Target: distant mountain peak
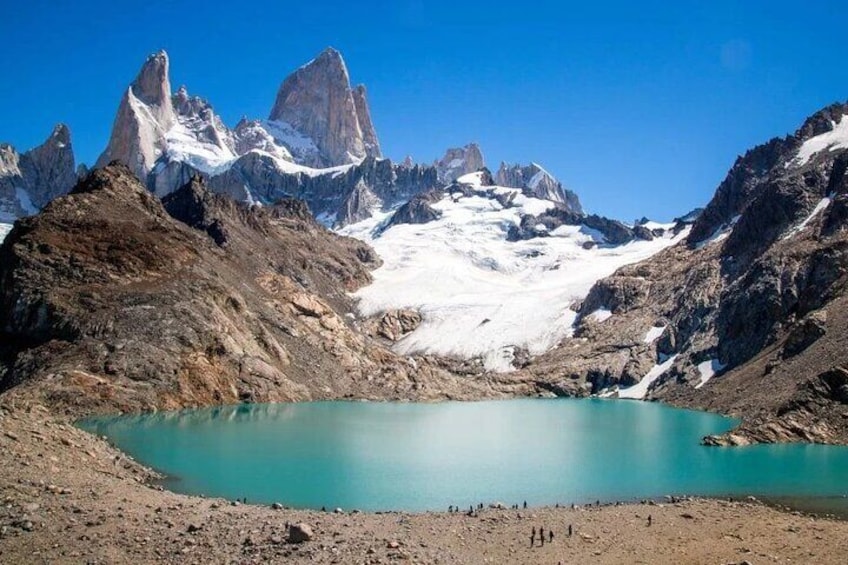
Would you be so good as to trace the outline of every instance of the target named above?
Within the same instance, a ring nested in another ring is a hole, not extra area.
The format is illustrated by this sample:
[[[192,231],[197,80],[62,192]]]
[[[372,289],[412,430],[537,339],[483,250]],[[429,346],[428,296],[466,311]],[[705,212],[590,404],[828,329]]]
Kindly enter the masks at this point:
[[[147,57],[132,85],[134,95],[146,104],[163,106],[169,104],[171,92],[169,77],[169,59],[167,54],[163,49]]]
[[[471,142],[462,147],[449,148],[442,159],[436,161],[434,164],[438,172],[439,180],[445,184],[449,184],[464,175],[475,172],[484,167],[485,163],[483,155],[479,145],[475,142]]]
[[[320,162],[311,165],[330,166],[359,162],[367,156],[381,157],[379,145],[367,105],[364,87],[351,88],[348,70],[340,53],[332,48],[327,48],[314,59],[287,77],[281,85],[269,116],[269,120],[285,122],[298,132],[312,139],[318,149]]]

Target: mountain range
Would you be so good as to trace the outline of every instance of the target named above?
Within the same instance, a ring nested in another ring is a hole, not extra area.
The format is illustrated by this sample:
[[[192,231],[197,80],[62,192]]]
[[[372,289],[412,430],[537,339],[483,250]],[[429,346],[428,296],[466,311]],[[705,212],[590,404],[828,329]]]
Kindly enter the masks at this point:
[[[704,439],[711,444],[787,441],[845,442],[848,438],[848,318],[845,306],[848,199],[848,104],[834,104],[810,116],[794,134],[767,142],[740,156],[705,207],[663,225],[646,219],[630,224],[586,213],[576,196],[538,164],[502,165],[492,175],[476,143],[450,149],[432,165],[383,159],[363,85],[352,87],[342,55],[329,48],[283,80],[266,120],[245,118],[229,129],[205,100],[171,88],[167,53],[150,55],[120,101],[110,140],[92,172],[75,165],[68,128],[60,125],[42,146],[20,154],[8,145],[0,146],[0,220],[16,223],[0,248],[1,388],[80,412],[172,408],[229,402],[353,397],[418,399],[491,397],[534,394],[655,399],[737,415],[742,426],[726,435]]]

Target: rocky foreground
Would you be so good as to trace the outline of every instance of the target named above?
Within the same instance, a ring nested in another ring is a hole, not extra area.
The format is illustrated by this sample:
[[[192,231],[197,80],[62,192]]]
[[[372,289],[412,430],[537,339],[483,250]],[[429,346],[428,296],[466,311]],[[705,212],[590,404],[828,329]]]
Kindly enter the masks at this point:
[[[6,396],[0,415],[0,499],[0,563],[68,563],[113,564],[162,563],[309,563],[370,564],[400,562],[427,563],[750,563],[794,562],[845,563],[848,522],[781,511],[750,501],[688,500],[676,503],[547,508],[513,510],[485,508],[471,516],[461,513],[384,514],[334,513],[294,510],[173,494],[151,484],[154,474],[98,438],[74,428],[68,420],[51,415],[46,408]],[[529,547],[532,527],[555,531],[554,541]],[[310,540],[292,544],[291,534],[306,532]],[[290,532],[286,524],[306,524],[304,529]],[[571,524],[573,536],[566,535]]]

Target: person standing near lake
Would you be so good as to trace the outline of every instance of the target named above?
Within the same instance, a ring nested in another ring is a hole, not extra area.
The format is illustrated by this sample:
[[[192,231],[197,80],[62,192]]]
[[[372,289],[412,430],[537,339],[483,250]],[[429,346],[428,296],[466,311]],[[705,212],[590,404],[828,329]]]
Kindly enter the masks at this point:
[[[533,547],[536,535],[536,530],[535,525],[532,529],[530,539],[530,546]]]
[[[541,546],[544,546],[545,540],[544,531],[543,527],[540,527],[539,530],[539,535]]]
[[[554,538],[554,534],[552,530],[553,529],[549,529],[549,543],[552,543]]]

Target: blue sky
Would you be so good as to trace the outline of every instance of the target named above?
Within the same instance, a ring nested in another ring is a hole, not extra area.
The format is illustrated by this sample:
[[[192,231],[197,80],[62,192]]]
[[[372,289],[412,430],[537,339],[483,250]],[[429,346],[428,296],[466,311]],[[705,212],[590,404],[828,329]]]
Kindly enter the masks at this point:
[[[267,117],[281,79],[327,46],[342,51],[354,82],[367,84],[373,118],[385,154],[396,160],[410,153],[417,161],[430,162],[450,147],[477,140],[492,170],[502,161],[541,163],[578,194],[588,210],[627,220],[644,215],[667,220],[707,201],[739,153],[756,144],[793,131],[808,114],[831,102],[848,99],[848,36],[844,29],[847,12],[843,2],[593,2],[518,2],[505,6],[489,2],[286,2],[258,0],[247,2],[57,2],[3,0],[0,100],[0,138],[23,150],[41,142],[59,120],[70,125],[78,158],[91,164],[105,145],[120,97],[148,53],[163,48],[170,53],[173,88],[185,83],[190,93],[209,99],[230,126],[242,116]]]

